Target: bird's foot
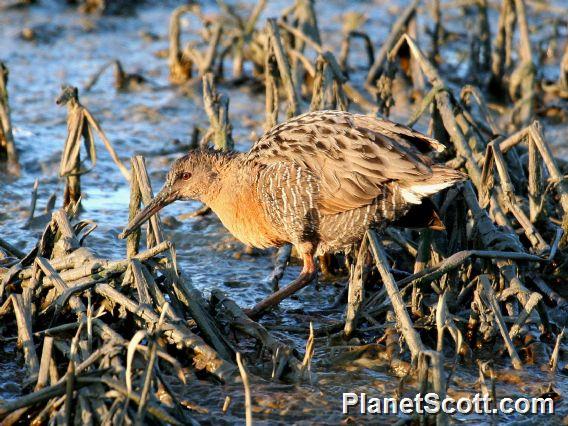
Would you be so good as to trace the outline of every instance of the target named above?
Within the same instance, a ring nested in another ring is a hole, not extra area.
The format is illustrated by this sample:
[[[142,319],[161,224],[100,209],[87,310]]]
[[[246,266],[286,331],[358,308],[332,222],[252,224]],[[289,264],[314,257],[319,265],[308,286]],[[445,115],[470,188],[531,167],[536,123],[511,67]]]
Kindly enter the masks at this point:
[[[250,318],[255,319],[259,317],[271,308],[277,305],[284,299],[310,284],[316,277],[317,273],[315,272],[301,273],[296,280],[292,281],[289,285],[277,291],[268,297],[257,303],[253,308],[245,310],[245,312]]]

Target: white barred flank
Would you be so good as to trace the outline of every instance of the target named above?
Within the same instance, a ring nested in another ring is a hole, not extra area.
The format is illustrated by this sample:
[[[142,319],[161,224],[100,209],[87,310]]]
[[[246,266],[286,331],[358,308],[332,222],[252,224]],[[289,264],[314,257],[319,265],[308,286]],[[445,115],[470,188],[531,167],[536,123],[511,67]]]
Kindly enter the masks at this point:
[[[456,182],[450,181],[448,182],[438,183],[434,184],[430,184],[414,185],[408,188],[402,188],[401,191],[403,198],[408,202],[414,204],[420,204],[423,197],[427,197],[453,185]]]

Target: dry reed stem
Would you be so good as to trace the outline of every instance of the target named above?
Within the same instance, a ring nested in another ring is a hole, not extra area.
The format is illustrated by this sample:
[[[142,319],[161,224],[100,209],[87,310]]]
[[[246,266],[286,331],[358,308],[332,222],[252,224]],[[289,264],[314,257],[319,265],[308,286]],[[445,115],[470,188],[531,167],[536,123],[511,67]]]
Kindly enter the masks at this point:
[[[267,55],[274,55],[278,68],[280,77],[287,95],[288,101],[287,117],[289,118],[297,115],[300,111],[300,96],[296,90],[296,86],[293,81],[288,56],[285,52],[281,40],[280,32],[277,24],[275,18],[268,18],[266,26],[266,31],[268,35],[268,46]]]
[[[244,364],[241,354],[238,351],[236,354],[236,358],[239,370],[242,380],[244,389],[245,397],[245,406],[246,426],[252,426],[253,422],[252,417],[252,400],[251,395],[250,384],[247,370]]]
[[[25,305],[21,294],[11,294],[12,304],[18,327],[18,340],[23,349],[26,366],[28,374],[28,378],[32,381],[37,380],[40,366],[35,347],[32,334],[31,314],[30,307]]]
[[[137,89],[148,81],[143,76],[137,73],[129,73],[125,72],[121,62],[118,60],[113,60],[104,64],[89,80],[87,84],[85,84],[84,89],[87,93],[95,85],[105,70],[114,65],[114,76],[115,80],[114,85],[115,89],[119,92],[125,92]]]
[[[486,299],[487,305],[492,309],[495,319],[495,321],[503,338],[504,343],[508,351],[511,358],[513,367],[517,370],[522,370],[522,363],[514,347],[503,318],[493,289],[487,275],[479,275],[479,284]]]
[[[346,337],[349,337],[356,330],[361,308],[363,303],[364,291],[364,284],[366,276],[364,266],[368,251],[368,242],[366,238],[361,242],[354,266],[352,264],[349,282],[348,297],[345,319],[345,325],[344,332]]]
[[[557,336],[557,337],[553,351],[551,355],[551,358],[549,363],[550,369],[550,371],[555,372],[557,369],[560,351],[560,345],[565,333],[565,328],[563,327],[561,331]]]
[[[202,76],[204,108],[210,122],[210,130],[206,133],[212,135],[213,143],[216,150],[227,151],[233,150],[234,146],[234,142],[232,136],[232,127],[229,118],[229,98],[225,95],[217,92],[214,82],[214,77],[212,73],[207,73]],[[199,144],[202,146],[206,145],[207,141],[204,137],[204,141]]]
[[[181,303],[182,303],[196,323],[199,329],[203,334],[206,341],[212,345],[218,353],[221,358],[231,363],[234,358],[235,350],[226,337],[218,327],[216,322],[209,312],[209,305],[202,296],[201,292],[194,288],[190,281],[181,275],[179,279],[174,285],[174,291]]]
[[[0,61],[0,163],[6,162],[8,167],[7,169],[11,174],[19,175],[20,169],[17,152],[14,140],[11,121],[7,86],[8,80],[8,69],[4,63]]]
[[[310,379],[311,384],[311,366],[315,348],[315,337],[313,324],[311,321],[309,329],[310,331],[308,338],[306,342],[306,347],[304,357],[301,368],[302,370],[302,379],[306,373]]]
[[[398,321],[400,325],[403,335],[411,351],[412,357],[415,358],[426,349],[421,340],[419,335],[414,327],[406,308],[395,281],[389,270],[386,255],[377,235],[373,230],[368,230],[367,236],[376,264],[385,286]]]
[[[61,177],[66,177],[67,181],[64,197],[64,206],[68,206],[78,202],[81,194],[80,177],[92,169],[81,169],[80,148],[82,139],[85,145],[86,151],[93,168],[96,164],[96,151],[94,141],[93,130],[103,142],[111,157],[127,181],[130,180],[130,173],[122,163],[112,145],[98,123],[91,114],[80,102],[77,88],[70,86],[62,86],[62,92],[55,103],[59,105],[67,105],[68,109],[67,122],[67,134],[60,165],[59,173]]]
[[[169,69],[169,78],[172,83],[177,84],[186,83],[192,76],[193,63],[187,56],[183,54],[181,47],[181,37],[180,22],[181,16],[194,10],[194,5],[182,5],[175,9],[170,16],[169,27],[169,51],[168,55]]]

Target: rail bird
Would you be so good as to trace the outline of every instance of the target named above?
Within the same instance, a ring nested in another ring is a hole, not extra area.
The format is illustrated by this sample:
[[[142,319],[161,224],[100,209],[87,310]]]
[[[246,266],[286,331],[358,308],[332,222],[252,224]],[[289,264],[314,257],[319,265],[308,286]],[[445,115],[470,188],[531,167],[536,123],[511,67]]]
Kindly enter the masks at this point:
[[[315,256],[344,249],[361,240],[368,228],[382,229],[392,224],[410,227],[428,227],[439,229],[444,227],[428,197],[464,179],[465,174],[440,164],[435,164],[426,154],[432,151],[442,151],[445,147],[437,141],[405,126],[380,118],[340,111],[318,111],[304,114],[277,125],[265,134],[245,153],[224,153],[204,150],[191,152],[173,162],[162,189],[148,205],[134,217],[121,234],[122,239],[165,206],[177,200],[195,199],[208,205],[232,234],[245,244],[259,248],[265,248],[292,243],[303,260],[303,269],[292,287],[300,288],[313,280],[316,274]]]

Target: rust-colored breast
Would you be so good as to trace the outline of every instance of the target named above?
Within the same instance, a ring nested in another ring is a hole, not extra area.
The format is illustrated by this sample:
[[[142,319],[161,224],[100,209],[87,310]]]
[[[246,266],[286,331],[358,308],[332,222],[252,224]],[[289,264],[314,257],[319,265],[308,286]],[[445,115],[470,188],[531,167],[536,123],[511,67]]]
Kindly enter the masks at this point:
[[[281,233],[278,228],[266,215],[261,203],[257,189],[248,179],[243,178],[239,179],[234,178],[228,180],[223,186],[217,197],[208,203],[226,228],[238,239],[245,244],[259,248],[278,246],[286,242],[286,236]]]

